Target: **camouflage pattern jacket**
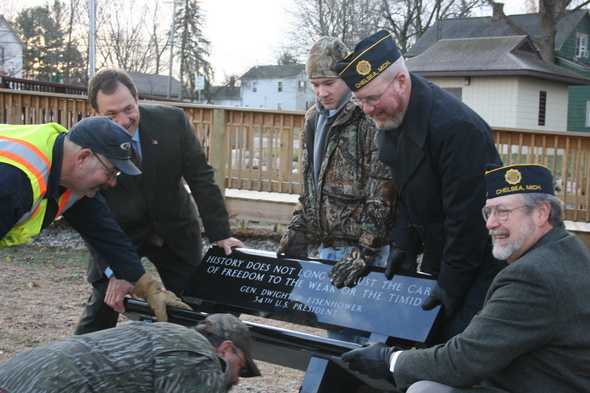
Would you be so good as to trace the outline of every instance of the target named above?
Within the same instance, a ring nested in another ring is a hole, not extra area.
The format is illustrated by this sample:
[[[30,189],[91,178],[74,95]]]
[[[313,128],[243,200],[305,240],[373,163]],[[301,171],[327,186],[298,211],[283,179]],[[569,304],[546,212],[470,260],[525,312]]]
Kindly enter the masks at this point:
[[[0,367],[0,391],[11,393],[39,393],[51,392],[70,393],[93,392],[142,393],[151,392],[182,393],[187,392],[226,392],[231,384],[230,368],[216,353],[207,339],[195,330],[169,323],[156,323],[133,322],[118,327],[69,338],[65,340],[32,349],[10,360]]]
[[[302,192],[294,211],[294,216],[289,228],[306,232],[309,240],[320,241],[324,246],[337,248],[359,245],[376,251],[389,240],[393,226],[395,193],[393,181],[388,167],[378,159],[378,147],[376,141],[376,130],[373,123],[355,103],[349,102],[334,121],[328,133],[325,155],[320,169],[317,192],[314,182],[313,160],[314,134],[319,115],[316,105],[307,112],[305,126],[301,136],[302,146],[301,168],[302,178]]]

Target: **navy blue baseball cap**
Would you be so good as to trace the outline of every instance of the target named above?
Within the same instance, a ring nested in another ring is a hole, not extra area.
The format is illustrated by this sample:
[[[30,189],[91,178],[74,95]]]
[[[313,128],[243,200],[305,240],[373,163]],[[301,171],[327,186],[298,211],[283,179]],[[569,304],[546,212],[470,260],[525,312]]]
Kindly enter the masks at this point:
[[[354,51],[335,64],[335,71],[345,82],[352,91],[356,91],[363,87],[384,71],[388,67],[402,56],[396,46],[396,42],[389,32],[385,30],[382,30],[359,42],[355,47]]]
[[[83,119],[74,125],[69,131],[69,136],[70,140],[81,147],[90,149],[94,152],[102,155],[109,159],[118,169],[127,174],[132,175],[138,175],[142,172],[134,165],[130,159],[131,151],[131,135],[121,126],[109,117],[99,116],[94,116]]]

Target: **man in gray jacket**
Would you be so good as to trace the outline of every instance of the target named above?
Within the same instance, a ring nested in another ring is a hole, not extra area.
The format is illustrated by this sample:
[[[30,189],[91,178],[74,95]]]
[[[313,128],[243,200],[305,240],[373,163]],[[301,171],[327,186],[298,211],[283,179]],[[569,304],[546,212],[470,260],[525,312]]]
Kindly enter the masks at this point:
[[[590,306],[587,300],[590,296],[590,255],[582,242],[564,228],[562,203],[554,196],[552,176],[548,168],[539,165],[529,164],[490,168],[486,171],[487,201],[482,213],[493,240],[493,253],[496,258],[506,259],[509,265],[496,276],[487,294],[483,309],[473,319],[465,331],[443,344],[428,349],[403,351],[378,343],[369,343],[366,347],[343,354],[342,359],[350,364],[350,368],[375,378],[393,377],[398,387],[411,393],[435,392],[439,393],[456,392],[586,392],[590,383],[590,364],[587,357],[590,352],[590,336],[587,332],[590,325]]]

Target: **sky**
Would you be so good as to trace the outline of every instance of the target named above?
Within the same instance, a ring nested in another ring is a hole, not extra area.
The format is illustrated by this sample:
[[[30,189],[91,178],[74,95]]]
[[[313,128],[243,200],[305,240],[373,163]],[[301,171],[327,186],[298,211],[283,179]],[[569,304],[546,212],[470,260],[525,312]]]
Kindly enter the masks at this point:
[[[200,0],[202,12],[206,21],[204,32],[205,36],[212,44],[209,60],[214,68],[215,76],[214,84],[220,84],[230,75],[242,75],[250,68],[256,65],[269,65],[276,64],[279,50],[281,45],[286,39],[286,31],[290,29],[289,18],[284,9],[290,8],[293,0]],[[504,0],[506,14],[512,14],[522,13],[525,0]],[[171,0],[162,0],[165,6],[170,7],[170,11],[162,18],[170,18],[172,13],[172,5]],[[46,4],[47,0],[27,0],[27,6]],[[489,6],[481,12],[481,16],[492,14]],[[23,6],[18,0],[7,0],[7,2],[16,1]],[[170,24],[171,20],[163,22]]]
[[[243,75],[251,66],[276,64],[278,49],[285,38],[283,32],[287,30],[287,17],[283,9],[291,4],[291,0],[201,0],[201,8],[206,18],[205,36],[212,42],[212,53],[210,60],[214,68],[216,83],[224,80],[226,75]]]
[[[286,38],[284,33],[289,27],[288,17],[284,10],[292,4],[292,0],[200,0],[202,10],[206,18],[205,36],[212,42],[212,52],[209,59],[215,71],[215,84],[219,84],[229,75],[241,75],[254,65],[271,65],[277,63],[277,53],[281,43]],[[504,9],[507,14],[515,14],[522,13],[522,6],[525,0],[506,0]],[[483,11],[483,15],[491,15],[491,7]]]

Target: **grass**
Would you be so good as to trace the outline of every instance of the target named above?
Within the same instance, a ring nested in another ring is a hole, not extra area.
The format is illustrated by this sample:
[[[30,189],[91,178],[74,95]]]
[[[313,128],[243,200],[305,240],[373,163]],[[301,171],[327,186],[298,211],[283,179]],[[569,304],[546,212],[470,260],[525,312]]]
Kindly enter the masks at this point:
[[[89,252],[86,250],[39,246],[28,244],[16,245],[18,246],[4,247],[0,247],[0,260],[2,261],[19,264],[24,267],[33,268],[37,267],[63,272],[58,276],[60,281],[75,281],[81,279],[85,280]],[[147,272],[157,277],[157,271],[153,265],[144,258],[142,261]]]

